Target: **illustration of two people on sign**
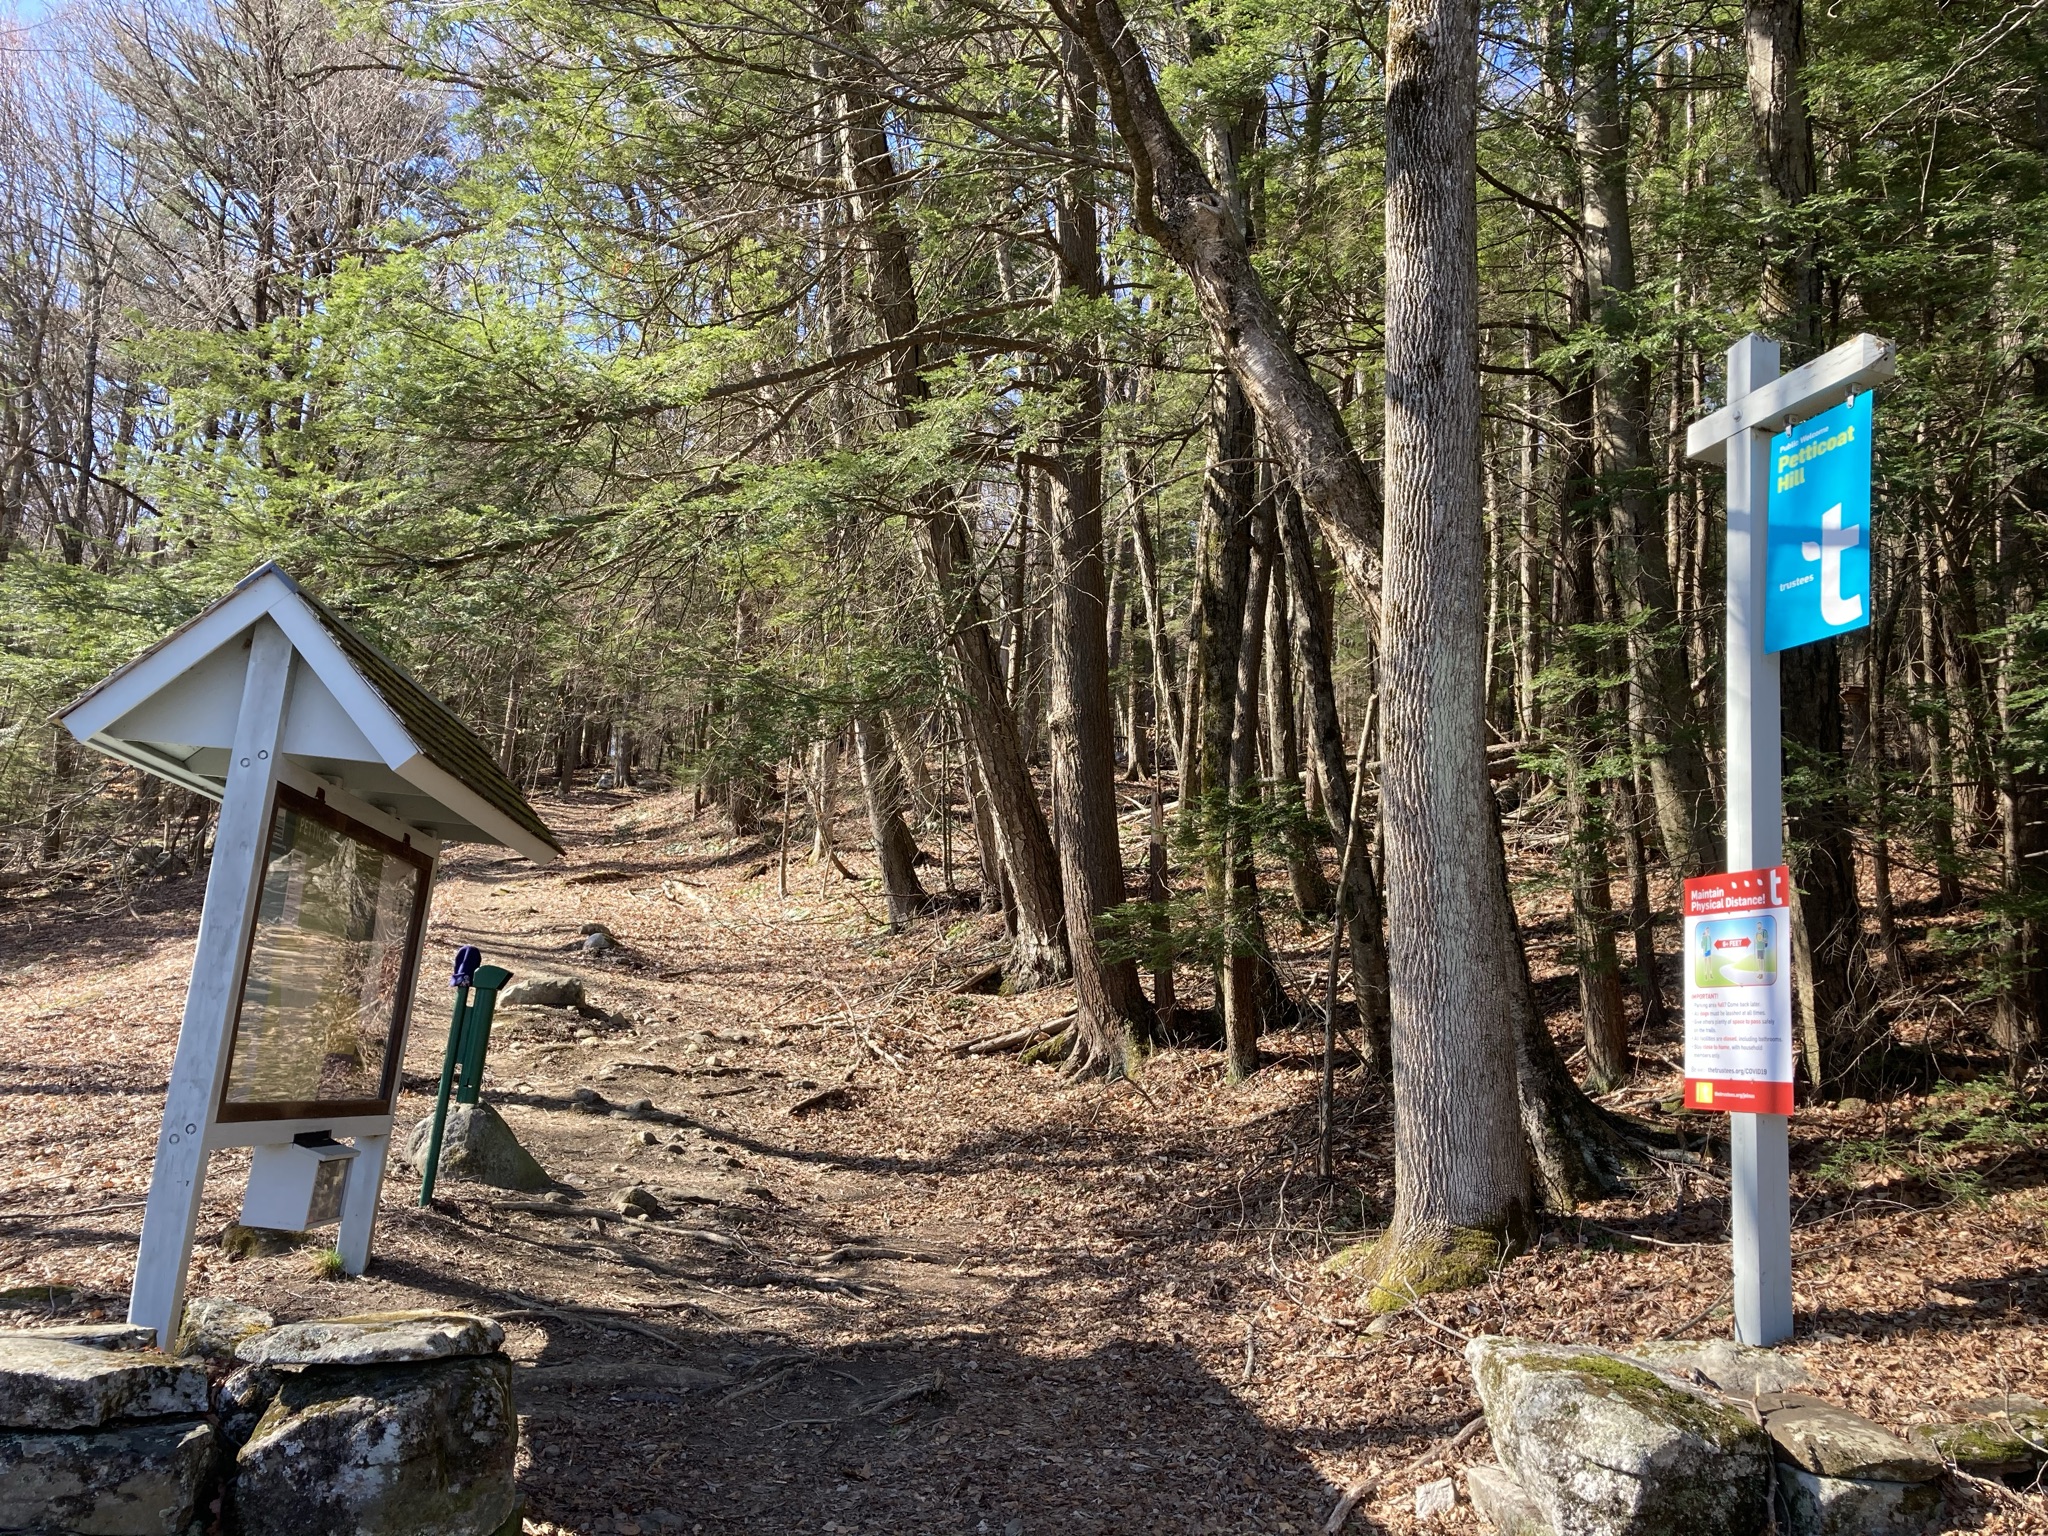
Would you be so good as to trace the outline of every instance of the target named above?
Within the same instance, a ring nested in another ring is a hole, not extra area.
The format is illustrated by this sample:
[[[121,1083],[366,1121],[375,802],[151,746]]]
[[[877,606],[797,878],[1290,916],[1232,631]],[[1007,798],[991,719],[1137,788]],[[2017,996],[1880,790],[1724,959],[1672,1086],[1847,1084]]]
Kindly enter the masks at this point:
[[[1698,923],[1693,957],[1695,984],[1703,988],[1770,986],[1776,981],[1778,970],[1777,918],[1771,914],[1756,915]]]

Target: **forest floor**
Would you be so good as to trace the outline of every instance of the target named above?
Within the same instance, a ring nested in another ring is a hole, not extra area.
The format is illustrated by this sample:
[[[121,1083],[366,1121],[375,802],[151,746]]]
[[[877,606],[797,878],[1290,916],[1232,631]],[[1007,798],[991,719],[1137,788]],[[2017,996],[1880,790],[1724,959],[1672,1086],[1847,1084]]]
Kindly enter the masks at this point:
[[[1378,1086],[1342,1079],[1336,1186],[1315,1179],[1315,1037],[1269,1035],[1265,1070],[1229,1088],[1213,1051],[1163,1050],[1133,1084],[1072,1086],[1051,1067],[954,1053],[962,1044],[1066,1011],[1064,991],[1012,999],[951,991],[993,957],[1001,922],[961,908],[890,937],[872,889],[794,860],[781,897],[773,841],[732,839],[681,795],[582,793],[540,804],[571,850],[553,871],[473,848],[452,852],[438,890],[399,1115],[401,1131],[428,1109],[444,1040],[448,952],[467,941],[519,974],[577,974],[604,1014],[576,1030],[511,1030],[493,1045],[486,1092],[568,1195],[528,1210],[483,1187],[444,1181],[437,1209],[418,1209],[415,1177],[393,1160],[371,1271],[353,1282],[318,1279],[307,1251],[232,1261],[212,1241],[236,1214],[244,1155],[215,1156],[190,1291],[245,1300],[287,1317],[450,1305],[503,1318],[517,1375],[528,1533],[1002,1533],[1320,1533],[1342,1488],[1372,1470],[1393,1475],[1352,1514],[1350,1530],[1414,1531],[1413,1488],[1491,1455],[1482,1433],[1443,1463],[1411,1465],[1477,1412],[1460,1350],[1480,1330],[1603,1343],[1727,1333],[1726,1189],[1709,1174],[1680,1172],[1562,1220],[1482,1290],[1437,1297],[1377,1324],[1326,1259],[1382,1222],[1392,1197],[1388,1098]],[[1899,1429],[1953,1401],[2014,1391],[2048,1396],[2048,1137],[2037,1109],[1950,1059],[1949,1083],[1795,1119],[1795,1353],[1837,1399]],[[199,881],[187,878],[124,888],[71,885],[1,906],[0,1288],[55,1284],[69,1292],[0,1291],[15,1319],[121,1313],[196,927]],[[1540,991],[1563,1040],[1577,1027],[1559,893],[1545,876],[1547,838],[1534,821],[1515,836]],[[1969,978],[1932,969],[1945,929],[1913,917],[1911,952],[1929,977],[1896,997],[1902,1030],[1931,1053],[1961,1027]],[[1956,1484],[1949,1502],[1955,1531],[2048,1530],[2042,1497]],[[1642,1041],[1642,1074],[1610,1102],[1653,1117],[1677,1094],[1674,1034]],[[1326,935],[1276,921],[1273,935],[1297,989],[1320,967]],[[655,1227],[618,1219],[616,1196],[641,1184],[679,1216]],[[600,960],[573,949],[588,921],[608,924],[624,948]],[[658,1119],[587,1112],[578,1088],[619,1106],[651,1099]],[[1431,1531],[1480,1528],[1465,1503]]]

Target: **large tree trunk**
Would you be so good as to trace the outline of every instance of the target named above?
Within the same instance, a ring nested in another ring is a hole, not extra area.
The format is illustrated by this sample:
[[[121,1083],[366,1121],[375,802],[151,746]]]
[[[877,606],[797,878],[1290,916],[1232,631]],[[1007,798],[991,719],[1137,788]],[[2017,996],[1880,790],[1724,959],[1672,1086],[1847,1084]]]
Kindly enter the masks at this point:
[[[966,528],[949,500],[931,498],[914,519],[932,579],[940,596],[942,621],[959,687],[959,711],[966,741],[982,777],[1010,885],[1016,925],[1007,971],[1010,984],[1020,991],[1061,979],[1069,973],[1059,873],[1043,811],[1038,802],[978,586],[977,565]],[[928,392],[908,236],[894,205],[902,181],[888,140],[884,105],[863,80],[844,89],[841,128],[843,170],[865,244],[875,309],[885,337],[897,343],[888,367],[895,425],[908,430]],[[841,5],[835,17],[848,58],[862,59],[860,11],[849,3]]]
[[[1076,987],[1077,1012],[1070,1074],[1114,1077],[1127,1073],[1154,1023],[1133,958],[1109,959],[1102,953],[1099,918],[1124,900],[1115,782],[1115,721],[1110,692],[1102,506],[1102,419],[1105,395],[1101,373],[1091,357],[1061,361],[1062,394],[1071,404],[1055,426],[1051,543],[1053,557],[1050,646],[1049,734],[1068,941]],[[1070,175],[1057,200],[1061,290],[1091,302],[1101,296],[1098,219],[1082,173]],[[1069,140],[1080,154],[1093,157],[1097,97],[1084,51],[1066,36]]]
[[[1569,840],[1566,856],[1571,886],[1573,938],[1590,1087],[1597,1092],[1609,1091],[1625,1080],[1629,1069],[1628,1024],[1617,948],[1605,809],[1598,800],[1596,762],[1603,752],[1597,684],[1608,659],[1597,628],[1602,617],[1594,568],[1595,529],[1588,524],[1593,502],[1590,381],[1581,379],[1560,398],[1561,437],[1558,524],[1567,629],[1561,644],[1570,662],[1552,728],[1561,755]]]
[[[1388,26],[1385,375],[1387,512],[1381,653],[1382,787],[1393,1011],[1396,1201],[1379,1253],[1373,1305],[1399,1307],[1418,1293],[1470,1283],[1529,1237],[1530,1173],[1517,1102],[1517,1020],[1512,999],[1519,962],[1499,872],[1498,839],[1486,761],[1483,686],[1484,535],[1480,507],[1476,169],[1477,11],[1475,0],[1396,0]]]
[[[1576,66],[1580,82],[1576,129],[1580,171],[1584,276],[1590,314],[1613,339],[1609,354],[1619,359],[1600,366],[1595,405],[1602,475],[1615,533],[1614,576],[1629,625],[1628,643],[1641,729],[1661,837],[1674,871],[1687,877],[1719,865],[1700,711],[1692,707],[1687,661],[1676,619],[1663,517],[1653,498],[1657,462],[1648,444],[1649,380],[1647,362],[1627,350],[1636,326],[1636,277],[1629,207],[1627,133],[1621,90],[1622,51],[1612,7],[1600,5],[1580,14]]]
[[[855,734],[860,776],[892,932],[907,928],[920,912],[926,896],[915,872],[916,843],[901,815],[905,797],[900,770],[883,729],[865,718],[856,718]]]

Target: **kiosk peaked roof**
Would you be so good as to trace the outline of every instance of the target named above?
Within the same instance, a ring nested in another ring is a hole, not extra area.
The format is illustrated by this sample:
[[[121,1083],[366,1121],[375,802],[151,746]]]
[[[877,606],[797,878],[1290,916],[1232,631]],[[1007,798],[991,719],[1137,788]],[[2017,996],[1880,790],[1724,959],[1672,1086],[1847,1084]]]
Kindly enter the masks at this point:
[[[301,725],[297,692],[286,754],[349,779],[351,789],[408,822],[452,841],[498,842],[544,864],[562,855],[562,846],[475,734],[398,664],[272,562],[247,575],[233,591],[159,641],[58,713],[58,718],[86,745],[216,799],[222,794],[234,710],[239,707],[238,647],[256,621],[268,616],[284,631],[313,680]]]

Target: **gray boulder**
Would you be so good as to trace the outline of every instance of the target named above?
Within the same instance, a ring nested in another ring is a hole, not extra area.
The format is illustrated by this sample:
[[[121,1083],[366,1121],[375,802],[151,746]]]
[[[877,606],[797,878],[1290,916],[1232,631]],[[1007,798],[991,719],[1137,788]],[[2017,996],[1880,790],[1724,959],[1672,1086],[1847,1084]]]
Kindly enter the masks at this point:
[[[668,1220],[671,1214],[661,1201],[643,1186],[635,1185],[621,1192],[616,1201],[616,1208],[622,1215],[651,1220]]]
[[[1779,1460],[1826,1478],[1912,1483],[1930,1481],[1942,1475],[1942,1462],[1925,1449],[1844,1408],[1801,1393],[1762,1394],[1755,1402]]]
[[[1945,1506],[1939,1483],[1827,1477],[1782,1461],[1777,1468],[1787,1514],[1784,1536],[1924,1536],[1937,1528]]]
[[[553,1179],[521,1143],[497,1111],[486,1102],[451,1106],[446,1120],[440,1156],[440,1174],[465,1179],[504,1189],[526,1192],[543,1192],[553,1187]],[[414,1126],[405,1143],[403,1158],[415,1171],[424,1172],[432,1126],[431,1115]]]
[[[235,1503],[242,1536],[301,1536],[313,1532],[346,1532],[353,1536],[488,1536],[505,1525],[515,1509],[513,1474],[517,1435],[508,1361],[500,1354],[394,1368],[318,1369],[280,1378],[276,1396],[239,1454]]]
[[[152,1350],[111,1350],[33,1334],[18,1334],[0,1341],[0,1427],[39,1430],[93,1429],[119,1418],[157,1418],[205,1414],[207,1410],[207,1379],[203,1371]]]
[[[0,1433],[0,1530],[67,1533],[71,1536],[183,1536],[207,1494],[216,1466],[216,1438],[207,1422],[187,1419],[122,1426],[83,1433]]]
[[[1754,1398],[1765,1393],[1796,1391],[1816,1385],[1800,1362],[1772,1350],[1746,1346],[1724,1338],[1701,1341],[1661,1341],[1630,1347],[1625,1354],[1658,1372],[1684,1380],[1701,1382],[1731,1397]]]
[[[535,1006],[560,1009],[581,1008],[586,1004],[583,982],[575,977],[537,976],[514,982],[499,993],[498,1004],[508,1006]]]
[[[247,1338],[275,1326],[275,1317],[266,1311],[226,1298],[199,1298],[187,1302],[182,1322],[172,1352],[179,1356],[227,1362],[234,1360],[236,1347]]]
[[[438,1311],[398,1311],[286,1324],[246,1339],[237,1346],[235,1357],[246,1364],[274,1366],[363,1366],[425,1362],[490,1354],[503,1342],[503,1328],[491,1319],[461,1313]]]
[[[1475,1510],[1486,1523],[1504,1536],[1555,1536],[1541,1511],[1523,1490],[1512,1474],[1500,1466],[1478,1465],[1465,1469],[1466,1493]]]
[[[1759,1427],[1729,1404],[1617,1354],[1589,1348],[1482,1335],[1466,1351],[1498,1457],[1555,1536],[1752,1536],[1766,1524],[1771,1474],[1770,1444]]]

